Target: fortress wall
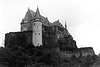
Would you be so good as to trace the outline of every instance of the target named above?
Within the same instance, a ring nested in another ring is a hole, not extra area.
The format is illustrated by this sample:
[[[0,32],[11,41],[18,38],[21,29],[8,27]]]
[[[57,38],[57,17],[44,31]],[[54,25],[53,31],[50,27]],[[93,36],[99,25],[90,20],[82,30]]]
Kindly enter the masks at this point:
[[[92,56],[95,54],[93,48],[91,47],[87,47],[85,48],[81,48],[79,49],[81,53],[81,55],[86,57],[87,56],[89,55]]]
[[[60,56],[61,59],[70,58],[70,59],[74,56],[78,58],[79,57],[84,56],[85,57],[90,56],[94,56],[94,51],[92,47],[87,47],[89,48],[85,47],[87,48],[78,48],[73,51],[68,50],[70,51],[66,50],[59,50]]]
[[[26,31],[28,32],[12,32],[5,34],[5,47],[10,46],[12,46],[16,44],[21,45],[27,45],[31,43],[32,42],[32,38],[31,35],[32,37],[32,32],[30,31]]]

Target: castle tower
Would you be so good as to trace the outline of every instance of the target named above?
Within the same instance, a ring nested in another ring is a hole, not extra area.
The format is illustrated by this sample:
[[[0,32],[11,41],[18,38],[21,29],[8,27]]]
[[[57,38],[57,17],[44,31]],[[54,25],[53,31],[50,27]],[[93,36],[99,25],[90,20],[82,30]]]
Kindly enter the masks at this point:
[[[66,20],[65,22],[65,29],[67,29]]]
[[[67,29],[67,25],[65,20],[65,30],[64,31],[65,35],[70,35],[69,31]]]
[[[32,40],[34,46],[41,46],[42,44],[42,21],[38,7],[35,14],[35,18],[33,18],[33,27]]]

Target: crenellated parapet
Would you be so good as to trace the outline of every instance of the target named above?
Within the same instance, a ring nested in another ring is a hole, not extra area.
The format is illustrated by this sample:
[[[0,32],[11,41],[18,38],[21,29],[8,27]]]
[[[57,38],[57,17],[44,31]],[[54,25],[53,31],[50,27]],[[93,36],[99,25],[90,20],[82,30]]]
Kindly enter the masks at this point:
[[[24,32],[10,32],[5,34],[5,47],[11,46],[10,47],[16,44],[20,46],[24,45],[25,46],[26,46],[32,43],[32,31],[28,31]]]

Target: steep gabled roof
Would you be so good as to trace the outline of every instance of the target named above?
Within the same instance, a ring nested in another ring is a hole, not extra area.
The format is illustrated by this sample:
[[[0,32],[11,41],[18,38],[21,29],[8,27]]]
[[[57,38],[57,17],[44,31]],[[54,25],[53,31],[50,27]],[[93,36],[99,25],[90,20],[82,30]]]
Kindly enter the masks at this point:
[[[47,26],[58,26],[64,28],[62,24],[58,21],[60,20],[58,20],[52,23],[49,22],[48,18],[45,17],[41,15],[40,14],[38,6],[36,12],[33,11],[28,8],[28,10],[23,20],[24,20],[24,23],[28,22],[34,18],[41,18],[42,19],[42,23]]]
[[[50,26],[50,23],[47,17],[45,18],[43,18],[43,23],[42,21],[43,25]]]
[[[54,27],[55,26],[59,26],[63,28],[65,28],[63,26],[59,21],[58,19],[57,21],[53,22]]]
[[[28,9],[24,18],[25,22],[29,22],[32,18],[32,12],[28,7]]]
[[[24,20],[23,17],[21,23],[24,23]]]
[[[65,29],[67,29],[66,20],[65,22]]]
[[[30,12],[33,18],[35,16],[35,12],[31,10],[30,11]]]
[[[48,18],[46,16],[46,21],[49,22]]]

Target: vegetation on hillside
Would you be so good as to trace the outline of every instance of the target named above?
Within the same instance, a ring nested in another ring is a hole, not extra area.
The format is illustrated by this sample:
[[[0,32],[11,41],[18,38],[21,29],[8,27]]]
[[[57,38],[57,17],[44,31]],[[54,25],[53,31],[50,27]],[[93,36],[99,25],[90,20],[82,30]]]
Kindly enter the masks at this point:
[[[96,56],[97,55],[93,56],[81,57],[78,58],[74,56],[70,59],[66,59],[68,58],[61,60],[60,57],[59,53],[55,50],[56,47],[51,48],[50,46],[48,47],[44,46],[46,47],[43,46],[39,47],[35,47],[31,44],[27,46],[21,46],[17,44],[14,44],[14,45],[2,48],[4,47],[1,47],[0,50],[0,65],[8,67],[90,67],[96,62],[99,57],[100,59],[100,57]]]

